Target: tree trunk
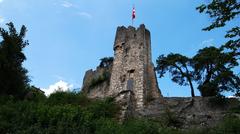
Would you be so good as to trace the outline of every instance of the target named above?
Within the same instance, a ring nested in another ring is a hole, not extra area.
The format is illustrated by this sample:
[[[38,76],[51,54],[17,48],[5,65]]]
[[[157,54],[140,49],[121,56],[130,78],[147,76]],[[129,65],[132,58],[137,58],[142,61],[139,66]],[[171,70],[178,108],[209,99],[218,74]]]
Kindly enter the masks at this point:
[[[193,87],[192,80],[191,80],[189,72],[187,67],[185,66],[186,71],[187,75],[188,76],[186,76],[190,86],[191,90],[191,96],[194,97],[195,97],[194,88]]]
[[[188,81],[191,89],[191,95],[192,97],[195,97],[194,88],[193,88],[193,84],[192,84],[191,78],[189,76],[187,76]],[[189,75],[189,74],[188,74]]]

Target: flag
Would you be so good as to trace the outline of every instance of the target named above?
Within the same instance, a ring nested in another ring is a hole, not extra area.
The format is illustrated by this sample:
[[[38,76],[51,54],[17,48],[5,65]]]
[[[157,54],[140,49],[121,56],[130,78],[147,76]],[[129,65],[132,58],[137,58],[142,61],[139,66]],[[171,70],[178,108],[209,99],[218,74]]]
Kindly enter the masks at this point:
[[[135,7],[133,7],[132,14],[132,20],[136,18],[136,14]]]

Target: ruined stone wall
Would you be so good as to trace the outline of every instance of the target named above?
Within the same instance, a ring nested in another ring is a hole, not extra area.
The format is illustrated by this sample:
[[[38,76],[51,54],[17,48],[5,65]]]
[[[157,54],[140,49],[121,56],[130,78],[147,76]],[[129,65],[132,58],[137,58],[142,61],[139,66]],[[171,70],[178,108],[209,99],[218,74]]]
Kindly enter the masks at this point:
[[[151,57],[151,49],[150,32],[146,29],[144,25],[142,25],[136,29],[133,27],[118,27],[117,30],[114,45],[114,59],[113,66],[110,83],[110,89],[108,93],[109,96],[116,96],[119,94],[125,93],[125,95],[131,95],[134,101],[131,102],[136,111],[143,109],[147,101],[161,97],[161,94],[159,90],[153,65]]]
[[[176,119],[181,128],[186,128],[202,126],[213,126],[227,114],[228,110],[235,107],[239,108],[239,102],[233,101],[226,106],[222,107],[215,107],[207,104],[211,98],[193,97],[185,98],[181,97],[163,98],[159,89],[151,56],[151,46],[150,33],[143,24],[140,27],[136,29],[133,27],[118,27],[116,33],[114,45],[114,60],[109,67],[99,67],[95,70],[88,70],[85,75],[83,82],[82,92],[86,93],[88,97],[95,98],[114,97],[121,107],[119,118],[122,120],[132,117],[145,117],[158,119],[159,118],[164,120],[169,118],[172,122],[172,118]],[[106,74],[111,74],[103,79],[99,79]],[[169,115],[175,115],[170,118]]]
[[[87,71],[84,78],[83,86],[82,90],[91,98],[95,98],[112,97],[116,98],[117,102],[121,104],[122,110],[121,118],[124,119],[130,116],[134,116],[138,115],[141,110],[145,108],[146,104],[150,101],[162,98],[161,92],[158,87],[154,66],[152,62],[151,49],[151,41],[150,32],[146,29],[144,25],[140,25],[137,29],[131,26],[127,28],[123,26],[117,28],[115,40],[113,48],[114,50],[114,59],[111,68],[107,70],[110,71],[111,76],[108,81],[109,82],[105,81],[96,86],[91,86],[93,80],[97,78],[104,73],[104,69],[98,68],[95,71],[91,70]]]
[[[226,116],[231,113],[240,118],[240,114],[238,112],[234,113],[232,112],[228,112],[232,109],[238,109],[240,108],[240,104],[239,100],[233,98],[231,99],[227,99],[225,100],[226,102],[222,104],[217,104],[217,102],[212,100],[217,99],[214,97],[170,97],[166,97],[165,96],[164,101],[161,99],[157,99],[153,101],[150,102],[143,110],[139,112],[141,117],[145,117],[152,118],[162,121],[166,120],[175,122],[175,123],[171,125],[175,125],[180,128],[186,129],[190,128],[213,127],[223,120],[225,116]]]
[[[109,90],[110,81],[112,66],[108,67],[97,67],[97,69],[95,70],[89,69],[91,70],[86,71],[83,81],[82,92],[86,94],[89,98],[103,98],[108,97],[107,94],[107,93]]]

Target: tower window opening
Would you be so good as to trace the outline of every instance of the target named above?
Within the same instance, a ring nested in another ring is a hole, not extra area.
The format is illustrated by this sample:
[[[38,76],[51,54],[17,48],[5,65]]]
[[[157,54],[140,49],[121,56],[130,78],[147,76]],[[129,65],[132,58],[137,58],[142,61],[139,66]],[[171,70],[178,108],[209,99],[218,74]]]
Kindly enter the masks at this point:
[[[135,71],[135,69],[132,69],[127,72],[131,73],[134,73]]]

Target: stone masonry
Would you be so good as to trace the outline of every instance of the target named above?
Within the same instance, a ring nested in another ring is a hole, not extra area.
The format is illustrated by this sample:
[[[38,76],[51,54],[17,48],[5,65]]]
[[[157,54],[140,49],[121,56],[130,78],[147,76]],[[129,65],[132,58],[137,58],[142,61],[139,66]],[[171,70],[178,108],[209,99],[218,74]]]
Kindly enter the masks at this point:
[[[88,70],[85,74],[83,82],[82,92],[86,94],[90,98],[97,98],[114,97],[116,101],[120,104],[121,109],[119,115],[119,120],[124,120],[133,117],[143,117],[152,118],[156,120],[165,120],[174,118],[174,120],[178,122],[176,125],[181,128],[200,127],[210,127],[215,125],[227,115],[229,109],[236,108],[240,108],[240,103],[236,100],[228,100],[229,104],[222,107],[213,107],[210,102],[211,98],[194,97],[186,98],[179,97],[163,98],[159,89],[151,57],[151,46],[150,33],[143,24],[137,29],[131,26],[127,28],[123,26],[117,28],[114,46],[114,59],[108,66],[104,67],[97,66],[96,70]],[[175,115],[170,118],[169,115]],[[239,114],[236,115],[240,118]]]
[[[90,98],[94,98],[115,97],[118,103],[120,103],[122,107],[122,118],[126,118],[129,116],[134,116],[140,113],[141,110],[144,109],[145,105],[149,102],[156,99],[162,98],[161,92],[158,87],[154,66],[152,62],[151,53],[151,46],[150,33],[142,23],[139,28],[135,28],[131,26],[127,28],[123,26],[117,28],[115,40],[113,48],[114,50],[114,61],[109,69],[105,68],[100,68],[98,67],[96,71],[90,70],[87,71],[84,78],[82,91],[86,93]],[[106,80],[109,82],[102,82],[95,86],[91,86],[92,82],[93,83],[106,72],[110,73],[110,77]]]
[[[136,111],[140,111],[138,110],[144,109],[144,105],[149,101],[162,97],[158,86],[154,69],[154,66],[152,62],[151,53],[151,46],[150,33],[143,24],[138,28],[136,29],[130,25],[127,29],[123,26],[117,28],[115,40],[114,45],[114,60],[113,65],[110,82],[110,89],[106,96],[119,96],[120,100],[127,97],[131,101],[126,103],[131,107]]]

